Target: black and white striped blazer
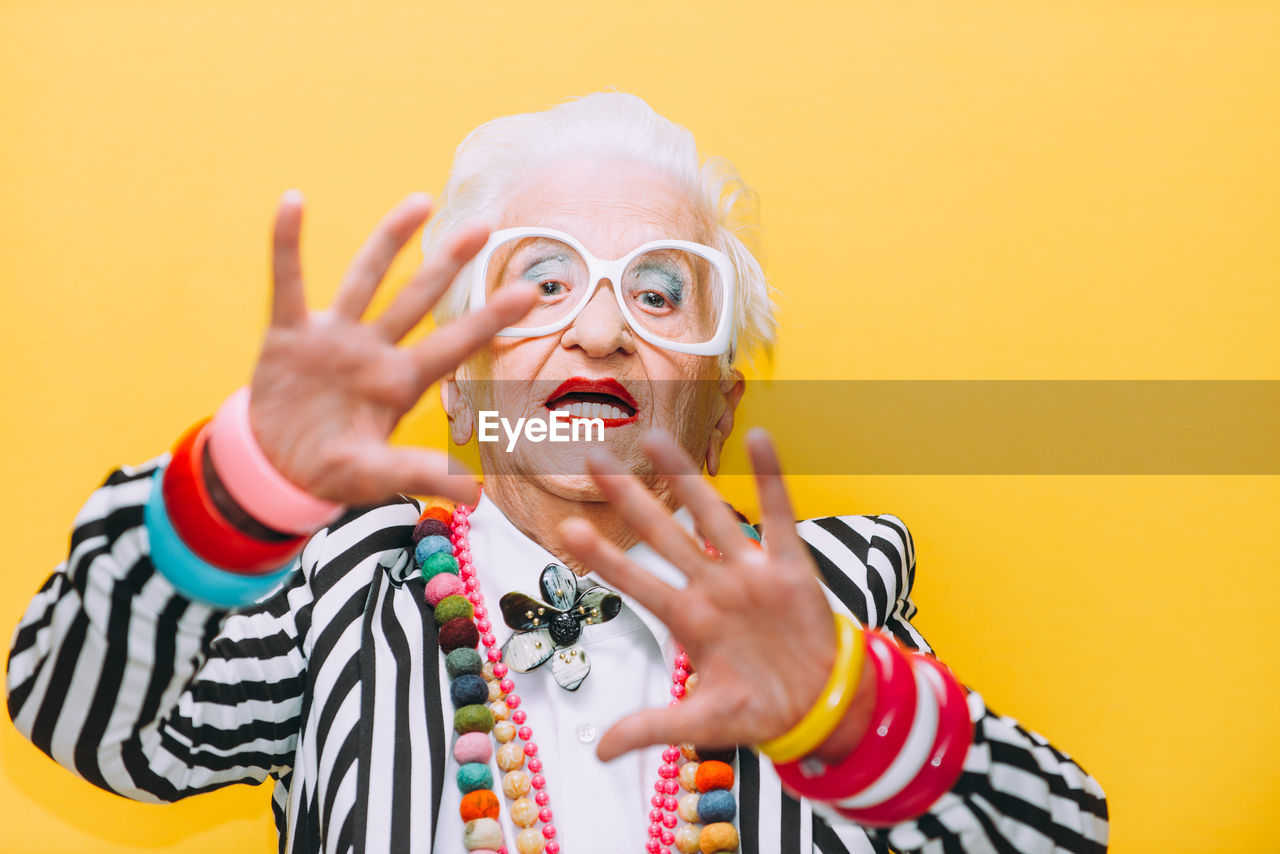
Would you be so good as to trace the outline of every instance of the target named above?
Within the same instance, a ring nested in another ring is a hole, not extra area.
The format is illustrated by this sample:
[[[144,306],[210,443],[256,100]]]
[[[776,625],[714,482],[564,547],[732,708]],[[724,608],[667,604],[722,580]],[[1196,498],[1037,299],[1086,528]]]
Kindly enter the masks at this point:
[[[228,615],[181,598],[149,562],[143,512],[155,463],[114,472],[77,517],[68,557],[38,591],[15,631],[8,666],[8,709],[17,727],[53,759],[99,787],[139,801],[167,802],[232,784],[275,780],[273,804],[281,852],[430,851],[439,814],[451,715],[447,696],[441,697],[440,658],[432,613],[423,600],[422,581],[404,572],[418,505],[408,499],[350,514],[311,539],[300,556],[301,568],[281,591],[253,608]],[[869,852],[993,852],[1104,851],[1109,832],[1102,788],[1066,755],[1012,720],[989,711],[976,691],[968,697],[976,735],[958,784],[926,816],[881,832],[823,819],[808,802],[786,796],[767,762],[745,748],[739,751],[738,796],[742,854]],[[911,622],[915,560],[911,534],[898,518],[884,515],[820,518],[798,523],[835,600],[862,624],[884,628],[909,647],[930,650]],[[370,781],[389,779],[395,804],[377,811],[392,821],[369,820]],[[426,720],[426,739],[395,737]]]

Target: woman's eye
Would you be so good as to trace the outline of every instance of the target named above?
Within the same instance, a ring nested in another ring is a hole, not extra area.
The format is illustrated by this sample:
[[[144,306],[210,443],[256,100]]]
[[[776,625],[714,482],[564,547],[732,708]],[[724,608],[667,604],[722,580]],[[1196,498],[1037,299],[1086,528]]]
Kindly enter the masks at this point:
[[[661,294],[655,291],[647,291],[640,294],[640,302],[647,308],[657,309],[667,307],[668,303],[667,299]]]
[[[542,296],[555,296],[564,293],[566,289],[564,283],[554,280],[550,280],[539,283],[539,291]]]

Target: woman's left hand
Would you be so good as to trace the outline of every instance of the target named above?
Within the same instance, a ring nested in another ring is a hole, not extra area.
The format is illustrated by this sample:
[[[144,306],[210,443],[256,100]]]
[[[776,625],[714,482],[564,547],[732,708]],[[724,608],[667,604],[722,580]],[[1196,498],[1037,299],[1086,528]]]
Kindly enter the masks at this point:
[[[663,620],[690,657],[698,675],[698,689],[674,707],[641,711],[623,718],[602,737],[597,752],[603,761],[647,745],[689,742],[708,747],[759,743],[776,737],[794,726],[816,701],[832,670],[836,651],[836,634],[831,609],[819,582],[816,564],[795,529],[794,515],[771,440],[762,429],[748,433],[747,445],[755,474],[765,537],[763,547],[745,534],[735,516],[672,437],[658,432],[645,437],[643,447],[659,471],[666,472],[673,495],[691,511],[698,532],[722,555],[718,559],[707,554],[703,544],[679,525],[663,505],[607,452],[593,452],[589,462],[590,473],[615,509],[656,551],[688,577],[687,588],[678,591],[635,564],[583,519],[571,519],[561,525],[562,544],[575,558]]]

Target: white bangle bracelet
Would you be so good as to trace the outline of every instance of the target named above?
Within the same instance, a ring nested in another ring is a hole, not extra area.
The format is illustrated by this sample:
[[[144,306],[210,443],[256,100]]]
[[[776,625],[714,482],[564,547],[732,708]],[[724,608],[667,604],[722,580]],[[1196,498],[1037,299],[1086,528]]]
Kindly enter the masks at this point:
[[[897,795],[913,780],[928,758],[937,736],[939,717],[938,701],[931,684],[923,669],[913,666],[917,695],[916,709],[909,734],[898,755],[882,775],[859,794],[836,803],[837,807],[849,809],[865,808],[880,804]]]

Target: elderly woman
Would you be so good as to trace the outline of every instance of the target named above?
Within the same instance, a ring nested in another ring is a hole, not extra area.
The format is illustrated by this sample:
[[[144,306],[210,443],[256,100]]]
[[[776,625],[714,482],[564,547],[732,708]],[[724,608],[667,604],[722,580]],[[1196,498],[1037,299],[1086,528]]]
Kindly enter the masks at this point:
[[[427,260],[380,316],[365,316],[390,262],[431,213],[428,199],[411,195],[386,217],[354,259],[329,312],[307,313],[298,249],[302,199],[286,193],[276,215],[272,320],[252,382],[153,463],[114,472],[77,517],[69,556],[40,589],[19,626],[9,658],[9,710],[16,724],[42,751],[96,785],[134,799],[162,802],[271,776],[280,851],[576,852],[605,850],[791,852],[1104,850],[1108,834],[1102,789],[1069,758],[959,685],[909,622],[915,557],[908,529],[892,515],[795,520],[768,437],[748,436],[763,516],[757,529],[736,518],[700,473],[715,474],[745,386],[734,357],[770,345],[774,328],[763,273],[748,247],[750,193],[723,161],[701,161],[691,136],[630,95],[598,94],[539,113],[492,120],[464,141],[426,239]],[[489,415],[586,427],[576,443],[537,442],[534,430],[480,444],[485,490],[435,452],[386,444],[398,420],[440,380],[455,442],[466,442]],[[434,306],[441,328],[418,343],[396,346]],[[424,503],[401,494],[447,496]]]

